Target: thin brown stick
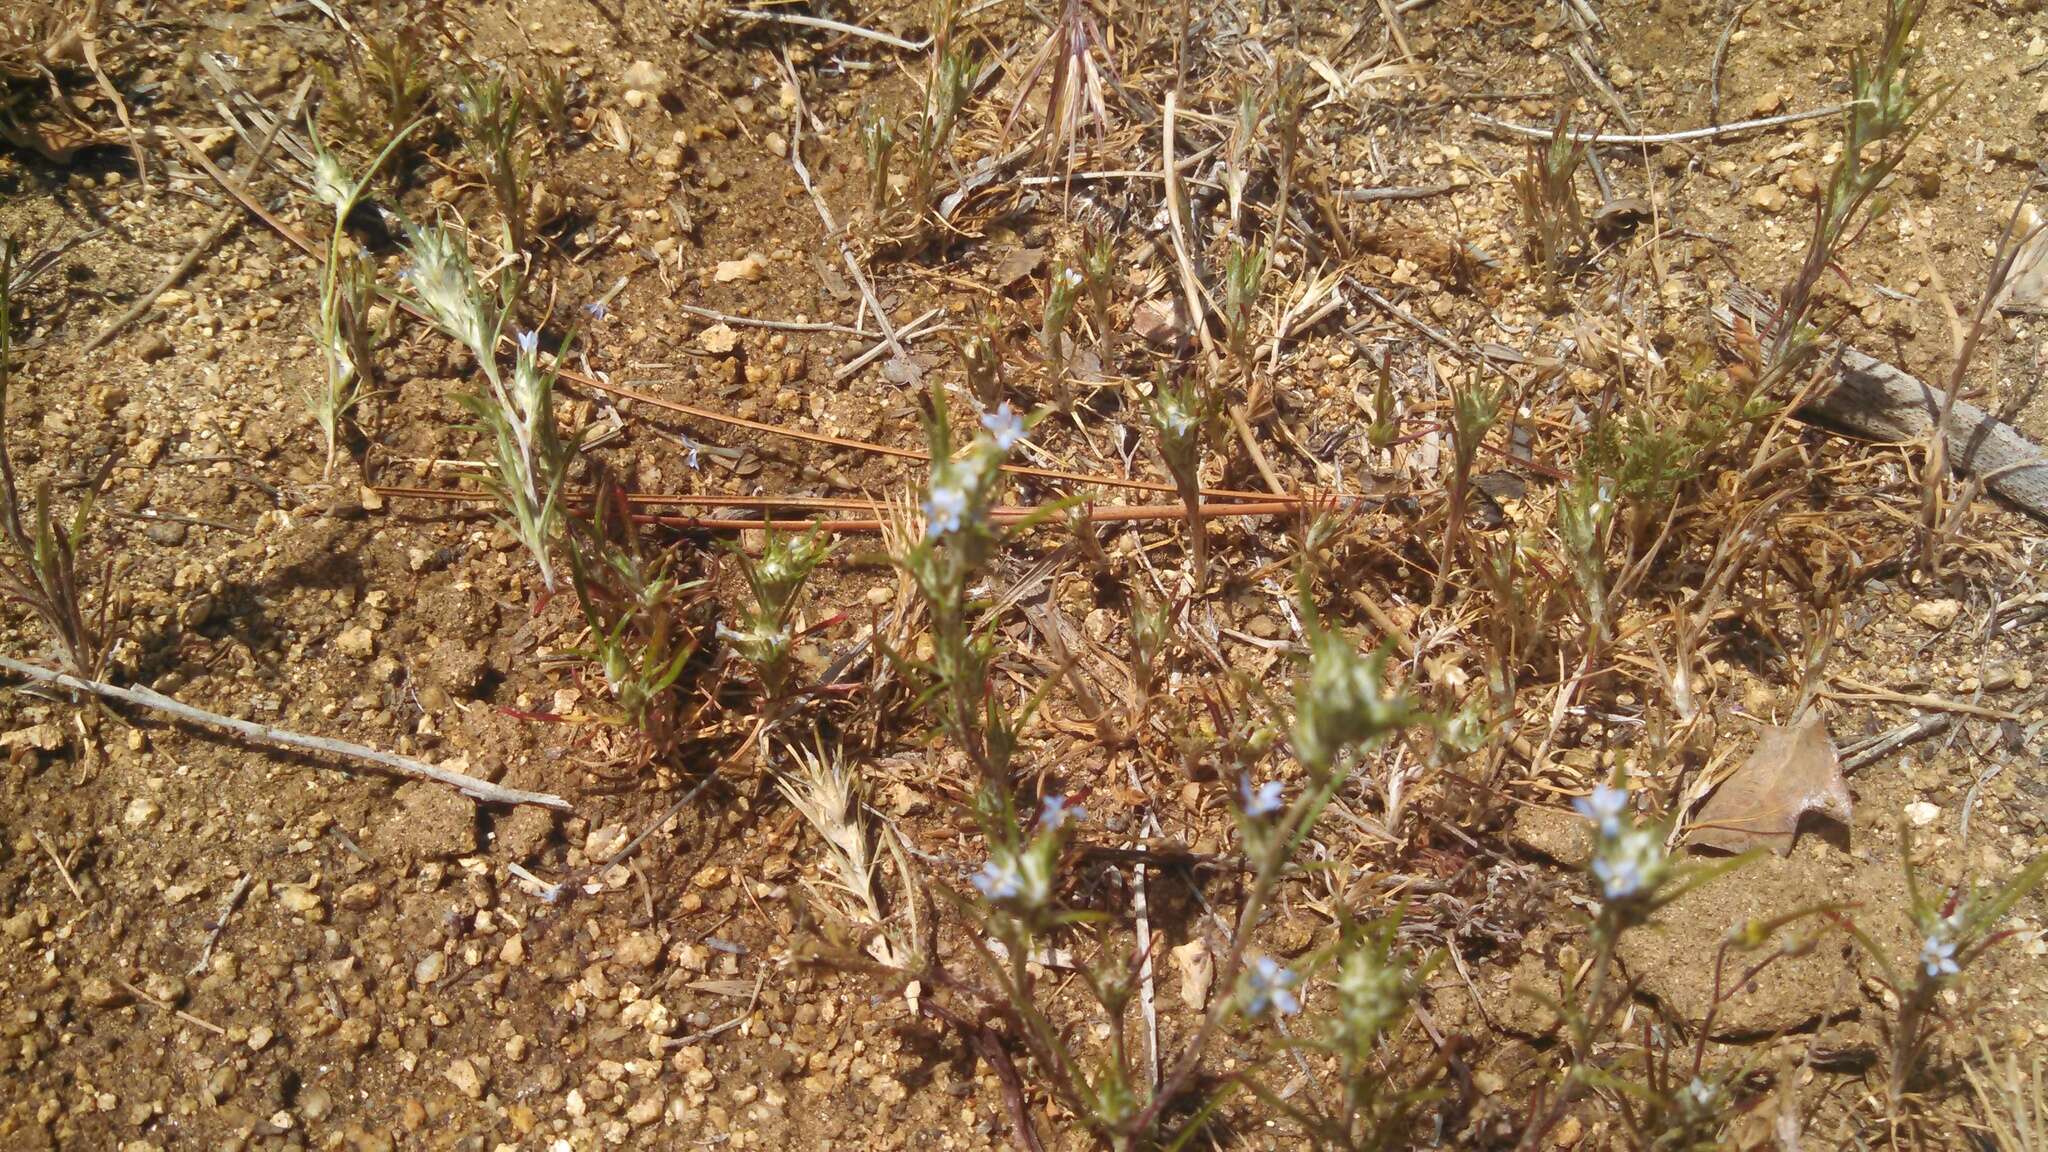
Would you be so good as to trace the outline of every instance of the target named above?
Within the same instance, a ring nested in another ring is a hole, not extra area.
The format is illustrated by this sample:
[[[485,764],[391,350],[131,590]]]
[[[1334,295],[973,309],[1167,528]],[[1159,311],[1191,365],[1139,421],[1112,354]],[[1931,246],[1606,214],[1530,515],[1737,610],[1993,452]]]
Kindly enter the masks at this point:
[[[1734,33],[1749,6],[1746,2],[1737,6],[1730,17],[1717,42],[1710,66],[1710,96],[1709,123],[1719,124],[1721,119],[1721,81],[1727,53]]]
[[[125,979],[120,977],[113,977],[113,981],[141,1002],[159,1010],[170,1013],[179,1019],[208,1031],[219,1037],[225,1037],[227,1033],[224,1028],[158,999]]]
[[[56,850],[46,833],[39,829],[33,834],[35,839],[49,857],[64,883],[76,900],[83,906],[86,902],[70,871]]]
[[[146,688],[126,688],[99,681],[80,678],[0,656],[0,668],[40,681],[163,712],[182,719],[228,730],[259,743],[331,754],[378,765],[402,775],[426,779],[452,787],[481,803],[508,805],[531,804],[568,812],[572,805],[557,795],[510,788],[424,762],[351,742],[300,734],[200,709]]]
[[[253,883],[254,875],[245,873],[230,893],[208,934],[199,956],[186,975],[198,976],[206,970],[216,946],[241,902]]]
[[[1647,134],[1606,134],[1587,132],[1568,133],[1568,138],[1573,142],[1597,145],[1652,145],[1713,139],[1839,115],[1849,109],[1849,104],[1837,104],[1820,108],[1695,129]],[[1480,126],[1515,137],[1543,141],[1551,140],[1555,129],[1517,124],[1474,113],[1471,120]]]

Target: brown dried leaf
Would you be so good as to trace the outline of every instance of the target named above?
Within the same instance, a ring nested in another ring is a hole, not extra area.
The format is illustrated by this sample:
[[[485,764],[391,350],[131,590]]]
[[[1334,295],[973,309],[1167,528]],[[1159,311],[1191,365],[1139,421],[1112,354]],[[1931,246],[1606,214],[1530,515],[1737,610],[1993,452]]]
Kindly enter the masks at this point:
[[[1007,289],[1018,281],[1034,274],[1044,262],[1047,253],[1044,249],[1027,247],[1009,250],[1001,256],[993,275],[994,284],[999,289]]]
[[[1690,844],[1738,853],[1763,845],[1781,856],[1789,853],[1803,817],[1814,813],[1847,826],[1851,818],[1851,801],[1834,746],[1819,711],[1810,710],[1786,727],[1764,727],[1756,750],[1707,798],[1687,831]]]

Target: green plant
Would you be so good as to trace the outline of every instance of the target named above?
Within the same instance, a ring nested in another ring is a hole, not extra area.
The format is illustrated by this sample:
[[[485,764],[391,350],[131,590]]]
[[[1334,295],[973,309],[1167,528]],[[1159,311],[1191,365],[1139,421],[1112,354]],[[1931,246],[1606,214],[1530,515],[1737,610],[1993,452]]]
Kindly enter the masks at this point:
[[[986,861],[971,878],[972,896],[937,891],[967,921],[969,941],[990,985],[938,968],[919,975],[944,1000],[928,1011],[958,1023],[982,1014],[1000,1020],[1029,1055],[1046,1088],[1097,1146],[1114,1151],[1185,1146],[1230,1092],[1247,1085],[1264,1099],[1281,1100],[1247,1067],[1197,1088],[1197,1079],[1227,1035],[1243,1046],[1271,1025],[1289,1045],[1283,1019],[1300,1011],[1308,979],[1325,966],[1340,1013],[1305,1046],[1335,1053],[1349,1073],[1342,1096],[1325,1107],[1280,1105],[1313,1136],[1335,1138],[1352,1147],[1395,1147],[1405,1107],[1427,1098],[1408,1083],[1388,1088],[1378,1073],[1384,1042],[1405,1012],[1421,970],[1384,925],[1352,926],[1303,973],[1257,951],[1252,938],[1316,824],[1367,754],[1419,719],[1406,697],[1385,690],[1383,657],[1361,655],[1346,636],[1322,629],[1305,603],[1311,629],[1309,664],[1297,690],[1291,745],[1303,779],[1292,800],[1285,780],[1237,776],[1237,823],[1248,870],[1248,891],[1213,972],[1216,989],[1195,1032],[1180,1044],[1156,1085],[1140,1074],[1125,1030],[1144,953],[1123,947],[1106,929],[1103,914],[1067,904],[1060,875],[1085,814],[1065,796],[1051,793],[1027,804],[1001,779],[986,780],[977,793],[974,813],[988,846]],[[1093,938],[1093,956],[1081,965],[1080,989],[1095,1004],[1095,1032],[1056,1025],[1050,1008],[1060,992],[1031,958]],[[1229,740],[1263,731],[1238,747],[1232,763],[1256,763],[1281,747],[1275,725],[1228,722]],[[1036,1146],[1028,1115],[1012,1116],[1025,1146]],[[1009,1066],[1000,1043],[981,1048]]]
[[[979,74],[979,61],[971,48],[953,44],[953,0],[936,0],[931,53],[922,107],[918,120],[909,190],[912,209],[922,219],[932,208],[934,192],[941,169],[949,157],[949,145],[960,116],[972,94]]]
[[[673,688],[700,645],[700,631],[689,614],[703,582],[679,580],[672,572],[673,556],[650,550],[640,536],[625,496],[607,472],[600,470],[587,510],[569,517],[564,539],[573,588],[591,638],[581,654],[598,665],[622,723],[644,735],[649,752],[660,757],[673,751],[678,735],[678,698]]]
[[[1133,676],[1136,699],[1133,709],[1134,714],[1141,715],[1150,699],[1164,683],[1172,626],[1171,605],[1149,598],[1134,586],[1129,609],[1129,624],[1131,636],[1130,666]]]
[[[97,498],[119,457],[111,454],[87,483],[68,521],[58,517],[49,480],[38,481],[26,522],[8,438],[7,420],[13,383],[13,285],[16,250],[13,241],[0,239],[0,526],[14,555],[0,565],[0,591],[26,605],[47,626],[73,676],[98,680],[107,653],[104,646],[110,601],[103,591],[97,620],[85,608],[85,590],[79,574],[79,556]]]
[[[985,788],[1000,786],[1007,795],[1009,757],[1015,746],[1017,720],[1006,711],[987,683],[993,640],[969,620],[968,585],[992,558],[997,548],[1016,528],[996,524],[988,513],[1009,454],[1023,438],[1029,424],[1005,403],[980,418],[981,431],[957,456],[943,384],[933,384],[926,431],[931,470],[922,506],[922,530],[891,560],[908,575],[930,614],[933,657],[921,665],[898,653],[895,661],[923,676],[926,698],[934,701],[940,727],[974,766]]]
[[[860,126],[860,139],[865,160],[868,180],[868,203],[870,215],[879,221],[884,215],[890,201],[890,163],[896,142],[894,127],[884,114],[871,110]]]
[[[1277,190],[1266,244],[1267,250],[1277,250],[1285,227],[1303,135],[1302,124],[1307,108],[1308,83],[1306,67],[1296,60],[1279,67],[1268,102],[1272,110],[1276,154],[1275,163]]]
[[[1887,0],[1882,41],[1875,59],[1854,58],[1851,65],[1850,100],[1844,116],[1840,154],[1815,214],[1813,228],[1799,270],[1783,292],[1775,332],[1755,390],[1761,393],[1804,367],[1815,349],[1818,333],[1808,325],[1815,289],[1839,250],[1877,210],[1872,198],[1904,159],[1909,145],[1926,125],[1930,103],[1914,94],[1912,36],[1927,0]]]
[[[1464,532],[1471,487],[1471,478],[1483,440],[1498,419],[1504,395],[1504,387],[1475,380],[1453,390],[1450,428],[1452,451],[1451,469],[1446,484],[1446,519],[1432,596],[1432,604],[1441,602]]]
[[[1214,435],[1223,409],[1214,389],[1195,372],[1174,376],[1162,373],[1146,400],[1146,414],[1157,436],[1159,451],[1180,496],[1186,518],[1185,531],[1189,545],[1190,573],[1198,588],[1206,585],[1208,558],[1207,527],[1201,516],[1202,490],[1200,471],[1205,441]]]
[[[486,296],[459,238],[439,225],[423,226],[406,223],[406,247],[411,261],[403,276],[425,314],[473,354],[485,384],[459,397],[490,440],[485,482],[500,499],[515,534],[535,562],[548,593],[558,586],[550,548],[560,526],[562,491],[577,445],[559,433],[553,402],[555,367],[541,367],[538,332],[517,332],[514,361],[508,374],[501,365],[495,348],[516,302],[516,275],[507,269],[495,302]]]
[[[1228,350],[1244,387],[1249,388],[1257,360],[1251,345],[1252,327],[1269,260],[1269,254],[1265,249],[1236,243],[1225,260],[1223,306]]]
[[[1596,787],[1591,794],[1574,801],[1574,808],[1592,824],[1593,850],[1588,870],[1598,905],[1588,929],[1591,956],[1583,977],[1563,1000],[1535,994],[1563,1019],[1569,1062],[1556,1086],[1538,1093],[1521,1128],[1518,1152],[1541,1147],[1574,1102],[1590,1091],[1602,1090],[1637,1101],[1624,1115],[1665,1141],[1650,1147],[1695,1148],[1702,1133],[1710,1140],[1725,1116],[1728,1098],[1719,1087],[1695,1074],[1689,1084],[1678,1086],[1653,1061],[1640,1082],[1627,1077],[1625,1068],[1604,1061],[1601,1052],[1615,1019],[1636,994],[1632,982],[1617,969],[1617,948],[1623,936],[1653,922],[1655,914],[1700,885],[1750,863],[1747,855],[1707,864],[1684,861],[1666,854],[1672,819],[1644,822],[1635,819],[1632,794],[1620,783]],[[1758,945],[1789,919],[1746,924],[1745,929]]]
[[[527,161],[523,141],[527,100],[516,78],[503,71],[492,71],[486,74],[465,73],[458,78],[457,126],[465,148],[499,210],[503,224],[503,251],[510,257],[525,251],[527,224]]]
[[[1328,1017],[1315,1034],[1298,1046],[1333,1057],[1336,1065],[1334,1100],[1312,1091],[1291,1100],[1253,1080],[1253,1089],[1264,1103],[1295,1121],[1315,1146],[1363,1151],[1412,1147],[1416,1109],[1432,1097],[1424,1085],[1434,1069],[1401,1069],[1398,1061],[1390,1060],[1386,1042],[1408,1015],[1415,996],[1440,958],[1419,956],[1398,944],[1399,915],[1366,924],[1341,914],[1335,941],[1310,957],[1301,984],[1310,985],[1325,969],[1329,1000]],[[1265,973],[1260,979],[1269,986],[1278,982],[1278,976]]]
[[[1266,107],[1266,95],[1258,85],[1247,83],[1241,86],[1235,109],[1236,115],[1225,143],[1225,162],[1223,180],[1228,206],[1228,216],[1234,233],[1239,236],[1244,235],[1241,225],[1244,193],[1252,175],[1251,154]]]
[[[545,61],[535,66],[533,83],[528,95],[536,122],[549,138],[560,139],[570,129],[570,110],[575,94],[575,82],[567,68],[559,62]]]
[[[1106,230],[1089,235],[1084,245],[1081,269],[1091,311],[1090,317],[1096,332],[1098,358],[1106,365],[1110,343],[1112,299],[1116,276],[1116,249],[1114,236]]]
[[[1528,233],[1528,246],[1533,259],[1556,276],[1568,272],[1588,241],[1583,209],[1575,184],[1576,173],[1586,156],[1587,145],[1572,135],[1569,112],[1560,108],[1549,142],[1527,146],[1524,167],[1513,176],[1513,184]]]
[[[1083,270],[1060,260],[1049,274],[1039,333],[1047,389],[1060,411],[1071,411],[1073,398],[1067,370],[1071,345],[1066,336],[1066,329],[1085,282]]]
[[[817,528],[801,536],[791,536],[767,528],[759,559],[750,556],[736,545],[727,546],[741,566],[754,599],[741,628],[731,630],[720,624],[717,634],[754,667],[768,699],[777,701],[787,692],[793,626],[802,588],[817,565],[829,554],[832,545]]]
[[[331,476],[336,456],[341,424],[374,389],[374,348],[385,333],[372,333],[369,315],[376,296],[376,267],[368,255],[347,243],[346,224],[370,181],[421,121],[407,123],[385,145],[359,179],[350,176],[340,160],[324,144],[313,124],[307,125],[314,153],[313,186],[314,196],[331,210],[332,218],[325,248],[317,335],[325,366],[323,383],[308,398],[308,408],[323,435],[326,451],[323,476]]]
[[[420,49],[417,33],[405,28],[389,36],[366,35],[362,41],[363,53],[358,62],[360,84],[378,103],[385,136],[392,138],[402,137],[406,128],[420,119],[433,97],[436,82],[432,58]]]
[[[1579,600],[1580,613],[1587,630],[1587,646],[1589,653],[1602,647],[1610,633],[1607,587],[1607,557],[1614,511],[1611,482],[1583,472],[1559,495],[1557,517],[1558,535]]]
[[[1940,995],[2008,934],[1997,927],[2006,914],[2048,877],[2048,854],[2038,855],[2005,881],[1982,889],[1962,880],[1943,893],[1930,895],[1921,885],[1911,848],[1909,827],[1900,826],[1908,915],[1920,940],[1917,953],[1910,962],[1897,961],[1846,914],[1837,914],[1841,923],[1879,968],[1879,979],[1898,1003],[1889,1038],[1888,1100],[1895,1111],[1917,1084],[1932,1029],[1943,1013]]]

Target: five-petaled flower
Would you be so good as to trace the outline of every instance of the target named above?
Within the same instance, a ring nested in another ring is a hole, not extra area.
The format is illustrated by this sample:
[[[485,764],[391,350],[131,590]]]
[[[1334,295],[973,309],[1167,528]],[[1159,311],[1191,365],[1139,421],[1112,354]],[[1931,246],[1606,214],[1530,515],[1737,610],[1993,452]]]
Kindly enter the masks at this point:
[[[1238,791],[1242,810],[1247,817],[1258,818],[1279,812],[1283,806],[1282,793],[1284,784],[1276,779],[1254,786],[1247,775],[1240,778]]]
[[[1013,411],[1008,401],[1004,401],[992,412],[984,414],[981,418],[981,426],[988,431],[995,446],[1003,452],[1009,452],[1023,438],[1025,428],[1022,418]]]
[[[1954,931],[1960,926],[1959,917],[1952,915],[1936,922],[1923,944],[1920,954],[1920,964],[1927,977],[1933,979],[1959,974],[1960,969],[1956,960],[1957,944],[1953,937]]]
[[[1595,788],[1590,796],[1578,798],[1573,801],[1573,806],[1580,815],[1596,824],[1601,836],[1611,839],[1620,835],[1622,828],[1622,817],[1627,809],[1629,794],[1625,789],[1602,785]]]
[[[521,354],[529,358],[536,357],[538,349],[538,330],[518,331],[516,335],[516,343]]]
[[[1256,959],[1246,973],[1246,1012],[1255,1017],[1262,1016],[1271,1011],[1283,1016],[1297,1014],[1300,1010],[1300,1002],[1292,990],[1299,980],[1298,975],[1280,965],[1270,957],[1262,956]]]
[[[948,484],[935,484],[924,506],[926,518],[926,537],[936,539],[961,530],[963,516],[967,509],[968,501],[967,493],[961,488]]]
[[[608,306],[603,300],[589,302],[584,305],[584,311],[594,321],[603,321],[608,315]]]
[[[1600,884],[1603,898],[1609,901],[1623,901],[1656,887],[1664,861],[1661,846],[1653,834],[1639,829],[1631,829],[1607,841],[1591,864],[1591,871]]]
[[[1078,805],[1072,805],[1064,795],[1046,795],[1042,800],[1038,821],[1041,827],[1049,831],[1059,829],[1068,822],[1085,818],[1085,810]]]
[[[971,883],[986,899],[997,902],[1015,899],[1023,893],[1024,878],[1014,857],[1006,853],[988,861],[971,879]]]
[[[1284,785],[1278,781],[1267,781],[1256,787],[1251,786],[1251,777],[1237,777],[1237,800],[1247,815],[1254,819],[1263,816],[1270,816],[1281,809],[1280,790]]]

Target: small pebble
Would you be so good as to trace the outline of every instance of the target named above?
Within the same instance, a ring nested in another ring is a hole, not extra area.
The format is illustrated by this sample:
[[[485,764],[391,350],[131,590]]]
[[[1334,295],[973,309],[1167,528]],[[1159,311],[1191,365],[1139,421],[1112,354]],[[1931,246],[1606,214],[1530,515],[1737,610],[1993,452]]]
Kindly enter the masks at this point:
[[[414,971],[415,982],[422,986],[431,985],[439,979],[445,969],[446,956],[438,950],[425,955],[416,963]]]
[[[484,1085],[483,1079],[473,1063],[467,1059],[458,1058],[450,1064],[444,1072],[444,1077],[459,1091],[472,1100],[481,1098]]]

